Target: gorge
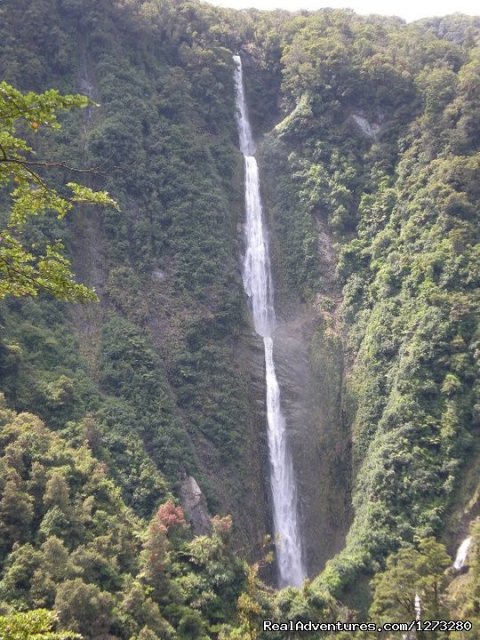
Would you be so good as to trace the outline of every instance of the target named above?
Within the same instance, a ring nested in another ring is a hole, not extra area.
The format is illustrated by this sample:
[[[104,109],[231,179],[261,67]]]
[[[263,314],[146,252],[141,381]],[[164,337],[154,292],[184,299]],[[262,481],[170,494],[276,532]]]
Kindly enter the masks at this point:
[[[479,626],[480,450],[479,377],[480,19],[458,15],[406,23],[394,17],[360,16],[346,9],[293,13],[225,10],[192,0],[3,0],[0,11],[0,183],[0,296],[19,273],[29,276],[0,301],[0,634],[12,627],[25,635],[78,633],[86,640],[278,640],[283,635],[263,632],[262,620],[388,621],[414,618],[468,620]],[[66,217],[59,219],[42,198],[68,195],[72,181],[115,198],[97,207],[79,197]],[[88,304],[73,303],[74,281],[61,290],[69,260],[76,280],[94,291]],[[31,269],[48,248],[57,247],[43,264],[37,295],[24,295],[35,274]],[[60,96],[87,91],[90,102]],[[467,629],[456,629],[458,640],[472,640]]]

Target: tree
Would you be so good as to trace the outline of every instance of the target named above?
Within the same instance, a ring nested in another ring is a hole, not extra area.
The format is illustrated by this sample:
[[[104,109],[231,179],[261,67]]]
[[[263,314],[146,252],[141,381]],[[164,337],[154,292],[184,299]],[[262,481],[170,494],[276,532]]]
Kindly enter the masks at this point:
[[[442,598],[448,578],[445,573],[446,568],[451,564],[451,560],[442,544],[438,543],[434,538],[426,538],[418,541],[417,548],[409,545],[402,548],[388,558],[385,571],[377,574],[373,580],[374,596],[370,611],[371,619],[382,622],[391,621],[414,620],[418,615],[423,619],[448,619],[448,614],[444,607]],[[444,637],[442,632],[433,631],[431,636],[439,639]],[[425,637],[424,632],[418,631],[413,637],[420,639]]]
[[[79,577],[74,579],[62,582],[58,587],[55,602],[55,607],[62,625],[78,631],[87,638],[96,638],[108,633],[111,620],[113,605],[113,598],[111,594],[100,590],[96,585],[83,582]]]
[[[58,506],[63,512],[68,508],[69,498],[69,489],[68,484],[63,474],[56,471],[53,471],[48,481],[47,480],[44,498],[44,503],[47,508],[54,506]]]
[[[0,549],[4,550],[6,545],[11,545],[14,541],[21,542],[28,540],[30,533],[30,527],[33,517],[33,511],[32,498],[25,490],[25,484],[17,473],[13,469],[9,478],[5,484],[0,502],[0,533],[2,540],[0,544]]]
[[[62,220],[76,203],[85,203],[117,206],[106,192],[99,192],[73,182],[67,183],[68,193],[62,194],[48,183],[42,174],[46,169],[65,165],[48,160],[39,160],[26,138],[28,130],[33,135],[44,129],[58,129],[57,112],[83,107],[91,104],[86,97],[78,95],[63,95],[52,89],[40,94],[32,92],[22,93],[7,83],[0,82],[0,187],[14,187],[11,193],[11,209],[6,225],[0,232],[0,299],[10,295],[15,296],[36,295],[42,290],[64,300],[85,302],[96,300],[96,294],[86,286],[75,282],[63,244],[58,240],[35,243],[26,241],[25,236],[32,218],[44,214],[53,215]],[[17,136],[18,130],[24,132],[24,138]]]
[[[75,633],[64,631],[54,632],[52,629],[56,622],[56,617],[53,612],[42,609],[35,610],[4,616],[0,616],[0,637],[5,640],[81,640],[81,636]]]
[[[169,557],[168,553],[170,546],[167,536],[167,527],[160,520],[157,513],[149,525],[142,555],[142,564],[144,568],[143,574],[147,583],[156,593],[160,593],[165,589],[166,581],[166,569],[169,564]]]

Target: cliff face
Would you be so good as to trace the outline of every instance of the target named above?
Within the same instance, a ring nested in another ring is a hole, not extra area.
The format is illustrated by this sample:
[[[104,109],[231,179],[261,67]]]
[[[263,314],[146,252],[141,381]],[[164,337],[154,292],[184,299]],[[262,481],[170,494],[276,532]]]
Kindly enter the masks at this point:
[[[280,141],[274,129],[261,142],[261,164],[266,216],[269,226],[273,257],[277,327],[275,335],[276,364],[282,392],[282,403],[288,427],[298,485],[299,504],[304,540],[304,549],[309,575],[317,575],[324,567],[326,562],[343,548],[351,514],[350,509],[350,435],[343,413],[344,359],[341,328],[338,317],[342,289],[335,280],[336,257],[331,235],[320,215],[312,220],[308,230],[312,235],[315,253],[312,257],[319,275],[315,293],[306,300],[289,279],[289,267],[292,263],[292,245],[296,230],[302,223],[302,210],[295,198],[295,188],[288,174],[288,146]]]

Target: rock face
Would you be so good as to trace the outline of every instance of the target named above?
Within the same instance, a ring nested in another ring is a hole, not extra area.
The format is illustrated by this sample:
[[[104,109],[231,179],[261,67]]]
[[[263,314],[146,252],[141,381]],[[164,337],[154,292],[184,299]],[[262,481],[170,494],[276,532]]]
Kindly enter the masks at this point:
[[[205,535],[210,533],[211,527],[210,516],[206,504],[205,498],[198,484],[193,476],[186,476],[182,484],[180,493],[181,495],[181,503],[186,515],[187,519],[191,524],[195,535]]]
[[[350,475],[349,465],[348,434],[342,422],[342,399],[343,359],[340,339],[328,325],[319,321],[312,309],[305,305],[296,316],[285,320],[280,317],[276,335],[276,358],[279,381],[282,389],[283,409],[287,424],[296,475],[304,548],[304,555],[309,575],[314,575],[323,569],[327,560],[340,551],[344,545],[350,517],[348,506],[349,502],[348,479]]]
[[[364,135],[369,138],[376,139],[379,133],[381,128],[378,123],[372,123],[368,121],[365,117],[359,114],[353,114],[352,117],[355,122],[361,130]]]
[[[344,418],[344,357],[339,312],[341,301],[341,291],[335,280],[336,256],[331,235],[320,211],[313,221],[312,227],[317,233],[317,249],[320,276],[316,296],[304,301],[288,280],[287,265],[283,258],[291,248],[287,240],[295,235],[295,230],[288,237],[283,226],[301,218],[294,197],[289,205],[288,216],[283,209],[281,188],[286,188],[278,176],[286,177],[288,168],[283,161],[289,152],[287,146],[269,144],[274,131],[261,148],[265,208],[273,254],[275,305],[277,324],[274,338],[276,371],[281,390],[282,408],[286,421],[296,480],[304,559],[309,577],[318,574],[324,567],[327,561],[343,548],[351,519],[350,500],[351,455],[349,430]],[[295,185],[288,183],[289,193],[294,193]]]

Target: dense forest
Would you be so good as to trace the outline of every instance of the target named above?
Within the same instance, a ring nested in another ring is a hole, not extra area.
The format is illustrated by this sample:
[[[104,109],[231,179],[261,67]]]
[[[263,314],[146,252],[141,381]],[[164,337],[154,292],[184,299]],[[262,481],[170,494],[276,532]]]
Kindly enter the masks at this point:
[[[480,18],[457,15],[414,22],[331,9],[296,13],[222,9],[192,0],[2,0],[0,11],[0,626],[1,640],[253,640],[303,637],[302,631],[263,631],[263,621],[400,622],[422,619],[469,620],[474,626],[409,632],[408,638],[471,640],[480,636],[480,422],[479,376],[480,190]],[[296,472],[308,578],[302,588],[277,589],[265,425],[264,362],[242,285],[243,168],[236,128],[233,54],[241,56],[261,175],[265,214],[270,239],[279,342],[278,367]],[[452,567],[456,549],[468,534],[472,540],[466,565],[459,572]],[[355,638],[407,638],[404,632],[357,631]],[[353,633],[317,631],[309,637],[349,639]]]

